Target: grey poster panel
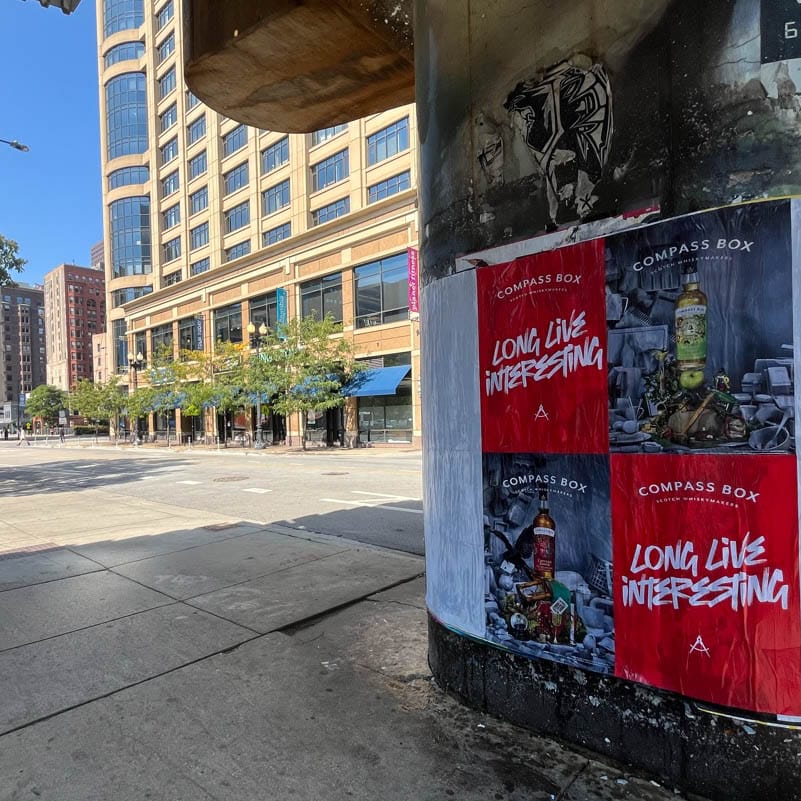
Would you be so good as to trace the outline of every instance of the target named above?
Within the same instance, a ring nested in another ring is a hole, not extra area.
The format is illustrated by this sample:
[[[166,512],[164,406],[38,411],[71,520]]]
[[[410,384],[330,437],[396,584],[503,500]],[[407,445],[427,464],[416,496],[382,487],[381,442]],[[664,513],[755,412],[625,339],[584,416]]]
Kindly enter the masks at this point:
[[[487,639],[515,652],[609,674],[614,670],[614,628],[608,456],[601,455],[484,454],[484,471],[485,601]],[[543,520],[552,533],[542,534]]]
[[[792,277],[789,200],[737,206],[691,215],[609,237],[606,241],[606,307],[608,330],[610,445],[612,451],[657,453],[701,451],[750,454],[794,451],[794,398]]]

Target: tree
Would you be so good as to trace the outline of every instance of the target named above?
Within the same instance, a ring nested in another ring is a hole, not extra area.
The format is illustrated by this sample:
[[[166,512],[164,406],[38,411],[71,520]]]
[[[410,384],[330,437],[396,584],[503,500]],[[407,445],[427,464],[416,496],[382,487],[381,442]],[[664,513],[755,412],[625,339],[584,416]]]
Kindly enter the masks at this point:
[[[186,362],[174,360],[172,345],[163,345],[152,354],[149,367],[145,372],[145,377],[153,391],[152,397],[151,410],[166,416],[172,411],[179,406],[182,400],[183,388],[188,376],[188,366]],[[167,445],[170,445],[170,430],[168,424],[167,433]]]
[[[320,321],[314,317],[295,318],[286,323],[280,323],[261,340],[261,353],[251,355],[247,363],[245,385],[259,394],[271,398],[269,405],[274,412],[285,416],[300,413],[302,446],[306,449],[306,424],[308,411],[322,411],[344,405],[345,399],[341,392],[343,384],[362,367],[354,359],[351,343],[341,336],[342,327],[329,315]]]
[[[4,237],[0,234],[0,286],[15,285],[11,275],[12,272],[22,272],[27,261],[18,255],[19,246],[16,241]]]
[[[95,438],[97,437],[98,425],[102,422],[106,422],[117,418],[125,405],[125,398],[119,389],[119,376],[111,376],[105,383],[96,383],[86,379],[80,380],[72,392],[70,398],[71,408],[82,416],[93,422],[95,426]]]
[[[243,408],[246,404],[246,396],[242,393],[245,382],[244,368],[246,349],[245,345],[228,342],[218,341],[212,354],[202,351],[182,351],[180,360],[183,367],[183,382],[180,403],[180,408],[195,416],[202,413],[202,409],[213,406],[227,418],[233,411]],[[223,439],[227,436],[224,430]]]
[[[29,394],[26,405],[26,413],[31,417],[39,417],[49,424],[57,424],[59,417],[59,412],[67,408],[67,393],[51,385],[42,384],[33,389]]]

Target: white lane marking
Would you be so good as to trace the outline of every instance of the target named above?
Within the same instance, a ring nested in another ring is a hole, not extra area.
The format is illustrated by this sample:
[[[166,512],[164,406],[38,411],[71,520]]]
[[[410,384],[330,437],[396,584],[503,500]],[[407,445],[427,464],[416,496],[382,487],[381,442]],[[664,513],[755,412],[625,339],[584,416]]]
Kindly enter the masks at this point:
[[[93,468],[101,466],[101,464],[99,463],[92,463],[94,464],[78,465],[73,465],[74,469],[80,470]]]
[[[175,482],[179,484],[190,485],[198,485],[202,483],[203,482],[191,480],[183,480]]]
[[[253,493],[260,494],[268,493],[272,491],[271,489],[261,488],[256,487],[252,488],[243,488],[243,490],[241,491]]]
[[[395,495],[387,493],[378,493],[366,491],[354,491],[351,493],[356,494],[372,496],[380,498],[385,498],[394,500],[417,501],[420,499],[405,496]]]
[[[321,498],[320,501],[341,504],[347,504],[363,508],[371,508],[384,509],[417,514],[423,514],[423,510],[410,509],[402,507],[381,504],[380,502],[370,503],[362,501],[326,498]]]
[[[127,475],[123,473],[112,473],[108,474],[102,474],[90,477],[96,479],[108,479],[120,477]]]

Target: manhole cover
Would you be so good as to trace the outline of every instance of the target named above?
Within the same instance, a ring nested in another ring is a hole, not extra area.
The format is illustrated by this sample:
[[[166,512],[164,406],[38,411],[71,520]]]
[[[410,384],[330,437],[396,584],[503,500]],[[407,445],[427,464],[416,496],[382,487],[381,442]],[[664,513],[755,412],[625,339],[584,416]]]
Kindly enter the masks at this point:
[[[325,472],[321,474],[327,476],[338,476],[347,475],[350,473],[346,472]]]
[[[213,479],[214,483],[223,483],[243,481],[248,479],[248,476],[244,475],[232,475],[230,476],[224,476]]]

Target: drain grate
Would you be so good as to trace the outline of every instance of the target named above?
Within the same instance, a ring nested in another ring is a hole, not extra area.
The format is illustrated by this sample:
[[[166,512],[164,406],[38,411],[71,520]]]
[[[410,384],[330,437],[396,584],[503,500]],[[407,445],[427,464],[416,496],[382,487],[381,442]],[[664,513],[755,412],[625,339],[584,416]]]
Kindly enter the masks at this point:
[[[237,527],[239,523],[224,523],[207,525],[202,527],[203,529],[211,531],[221,531]]]
[[[349,473],[347,472],[325,472],[320,475],[329,476],[340,476],[349,475]]]
[[[224,476],[213,479],[213,482],[218,483],[226,483],[243,481],[248,480],[249,477],[245,475],[232,475],[228,476]]]

